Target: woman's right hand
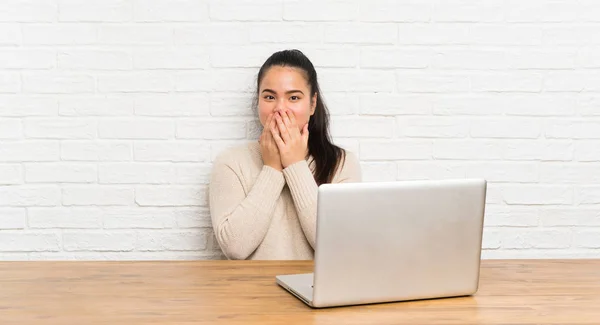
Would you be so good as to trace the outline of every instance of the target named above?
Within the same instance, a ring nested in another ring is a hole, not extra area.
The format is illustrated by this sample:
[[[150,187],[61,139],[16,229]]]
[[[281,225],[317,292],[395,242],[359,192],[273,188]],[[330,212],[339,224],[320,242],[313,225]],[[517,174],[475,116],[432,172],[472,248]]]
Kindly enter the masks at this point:
[[[271,133],[271,129],[276,129],[276,124],[274,113],[271,113],[268,117],[265,123],[264,128],[259,140],[264,165],[271,167],[279,171],[283,170],[281,159],[277,145]]]

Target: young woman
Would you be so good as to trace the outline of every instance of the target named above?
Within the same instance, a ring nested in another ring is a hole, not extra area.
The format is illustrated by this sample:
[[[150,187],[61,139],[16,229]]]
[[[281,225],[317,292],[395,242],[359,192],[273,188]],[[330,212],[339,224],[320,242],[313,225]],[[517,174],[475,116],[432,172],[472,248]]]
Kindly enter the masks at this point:
[[[310,60],[299,50],[286,50],[275,53],[267,59],[258,72],[255,105],[263,130],[259,140],[245,145],[234,147],[223,152],[215,160],[209,188],[209,203],[213,227],[218,243],[228,259],[292,260],[313,259],[316,233],[316,214],[318,185],[326,183],[361,182],[360,165],[355,155],[333,144],[329,132],[329,116],[319,86],[315,69]]]

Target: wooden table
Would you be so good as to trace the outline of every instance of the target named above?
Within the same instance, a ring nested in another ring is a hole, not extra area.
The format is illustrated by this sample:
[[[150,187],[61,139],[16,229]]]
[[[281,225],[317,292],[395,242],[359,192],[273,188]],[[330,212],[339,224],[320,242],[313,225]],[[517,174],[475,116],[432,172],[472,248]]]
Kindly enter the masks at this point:
[[[312,309],[276,285],[274,275],[312,271],[312,262],[290,261],[275,262],[243,261],[175,261],[151,262],[0,262],[0,324],[287,324],[559,324],[600,324],[600,260],[487,260],[482,262],[480,289],[476,295],[468,297],[321,309]]]

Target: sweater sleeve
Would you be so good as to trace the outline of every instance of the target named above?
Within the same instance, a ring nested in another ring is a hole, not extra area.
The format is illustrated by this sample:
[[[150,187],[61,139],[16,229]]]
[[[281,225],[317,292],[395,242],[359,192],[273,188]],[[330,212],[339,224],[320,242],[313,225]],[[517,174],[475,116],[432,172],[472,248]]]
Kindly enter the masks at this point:
[[[216,239],[227,259],[247,259],[256,249],[264,238],[269,228],[276,204],[284,185],[285,180],[281,172],[267,166],[263,167],[252,188],[246,194],[239,177],[231,166],[218,158],[214,165],[209,188],[209,201],[211,217]]]
[[[303,160],[289,166],[283,170],[284,176],[290,190],[299,219],[304,233],[310,245],[315,249],[316,235],[317,206],[318,186],[310,169],[307,161]],[[334,177],[332,183],[361,182],[361,171],[359,162],[356,156],[350,152],[346,150],[346,157],[341,168]]]

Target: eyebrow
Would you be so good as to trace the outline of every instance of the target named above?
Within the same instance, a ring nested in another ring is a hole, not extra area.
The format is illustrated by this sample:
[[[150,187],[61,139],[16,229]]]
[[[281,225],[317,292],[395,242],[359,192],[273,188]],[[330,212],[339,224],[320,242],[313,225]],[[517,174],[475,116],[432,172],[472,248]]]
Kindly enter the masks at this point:
[[[298,92],[302,94],[303,95],[305,94],[300,90],[290,90],[285,93],[285,94],[289,94]],[[270,89],[265,89],[261,92],[269,92],[275,94],[276,92],[274,90]]]

